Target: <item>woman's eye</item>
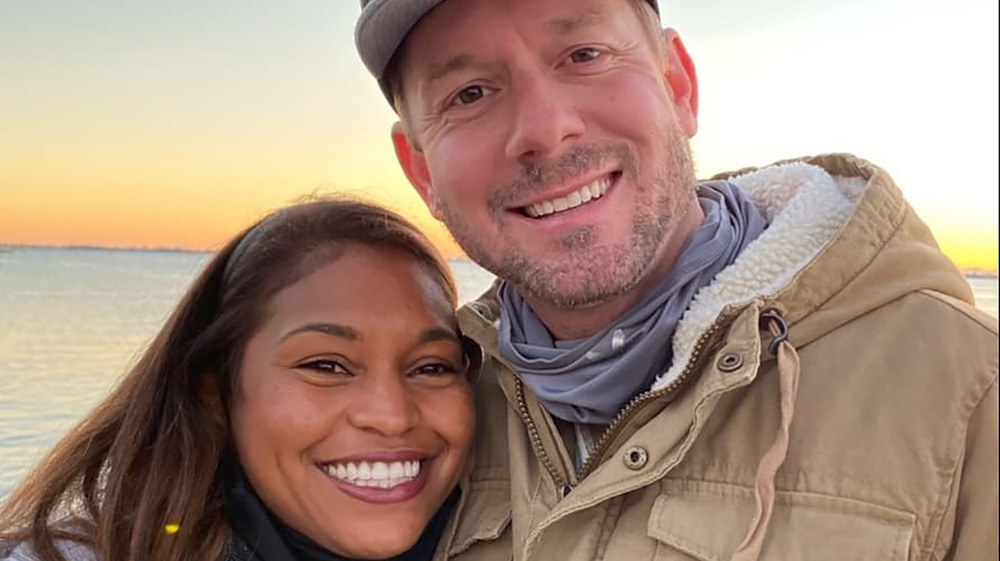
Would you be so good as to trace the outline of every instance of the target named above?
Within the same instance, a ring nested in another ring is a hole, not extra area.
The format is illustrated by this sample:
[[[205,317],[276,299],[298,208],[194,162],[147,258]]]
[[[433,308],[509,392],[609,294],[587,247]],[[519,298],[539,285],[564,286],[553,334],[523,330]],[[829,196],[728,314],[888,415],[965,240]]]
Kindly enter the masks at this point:
[[[326,374],[350,374],[350,372],[339,363],[337,361],[329,359],[315,359],[300,364],[296,367]]]
[[[468,105],[480,99],[485,96],[485,89],[480,85],[471,85],[460,90],[453,99],[453,103],[459,105]]]
[[[593,61],[600,57],[602,53],[598,49],[591,47],[585,47],[573,51],[569,56],[570,61],[574,63],[585,63]]]
[[[414,375],[434,376],[455,374],[459,372],[458,368],[446,363],[434,363],[432,364],[428,364],[417,367],[414,371]]]

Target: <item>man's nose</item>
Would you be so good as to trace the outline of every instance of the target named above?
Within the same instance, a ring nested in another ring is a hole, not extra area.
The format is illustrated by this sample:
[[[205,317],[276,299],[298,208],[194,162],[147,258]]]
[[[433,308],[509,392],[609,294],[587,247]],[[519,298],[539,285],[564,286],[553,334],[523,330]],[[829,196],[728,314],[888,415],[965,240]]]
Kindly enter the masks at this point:
[[[362,430],[376,432],[384,436],[399,436],[416,427],[420,421],[420,411],[410,388],[402,375],[395,371],[375,372],[369,371],[367,375],[369,379],[351,407],[349,417],[351,424]]]
[[[512,90],[512,97],[514,105],[511,131],[506,144],[506,156],[524,163],[546,158],[558,152],[565,143],[581,135],[585,129],[585,125],[568,91],[569,86],[557,82],[540,72],[534,75],[521,77]]]

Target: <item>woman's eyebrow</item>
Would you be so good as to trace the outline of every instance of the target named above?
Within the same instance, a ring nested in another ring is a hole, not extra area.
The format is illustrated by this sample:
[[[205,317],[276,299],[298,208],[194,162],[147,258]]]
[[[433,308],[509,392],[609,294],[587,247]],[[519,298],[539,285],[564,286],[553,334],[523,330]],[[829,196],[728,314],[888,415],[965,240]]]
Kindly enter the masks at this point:
[[[361,339],[360,335],[357,331],[350,327],[338,324],[330,323],[309,323],[291,330],[280,337],[280,340],[283,341],[294,335],[305,332],[317,332],[332,336],[341,338],[352,341],[356,341]]]

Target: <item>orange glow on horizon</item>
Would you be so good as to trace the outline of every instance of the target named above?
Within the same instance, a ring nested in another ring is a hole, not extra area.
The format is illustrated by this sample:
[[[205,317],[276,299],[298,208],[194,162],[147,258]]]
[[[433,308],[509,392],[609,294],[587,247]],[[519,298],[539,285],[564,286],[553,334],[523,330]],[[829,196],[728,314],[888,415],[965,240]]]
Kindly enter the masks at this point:
[[[238,206],[233,204],[232,195],[224,190],[206,190],[196,197],[147,196],[142,193],[173,193],[168,189],[150,189],[118,193],[116,199],[83,190],[65,192],[56,197],[36,198],[15,195],[8,198],[0,210],[0,245],[85,246],[114,248],[173,249],[212,251],[218,249],[239,232],[274,209],[294,202],[304,196],[343,196],[371,201],[394,209],[421,229],[446,258],[463,258],[464,254],[444,227],[432,217],[415,196],[397,196],[360,191],[318,190],[307,195],[258,197],[247,194]]]

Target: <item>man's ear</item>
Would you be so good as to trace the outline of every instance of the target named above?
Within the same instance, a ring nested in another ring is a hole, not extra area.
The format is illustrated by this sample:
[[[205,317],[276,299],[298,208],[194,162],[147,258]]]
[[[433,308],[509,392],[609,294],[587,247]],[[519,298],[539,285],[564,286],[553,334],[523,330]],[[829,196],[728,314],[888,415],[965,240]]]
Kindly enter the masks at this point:
[[[697,131],[698,93],[697,79],[694,64],[685,47],[677,31],[667,27],[663,32],[666,62],[665,75],[666,83],[671,92],[675,111],[682,128],[689,138],[694,136]]]
[[[422,153],[412,145],[404,130],[402,123],[397,121],[392,127],[391,136],[398,161],[406,177],[423,200],[433,216],[440,220],[431,192],[432,186],[427,165]]]

